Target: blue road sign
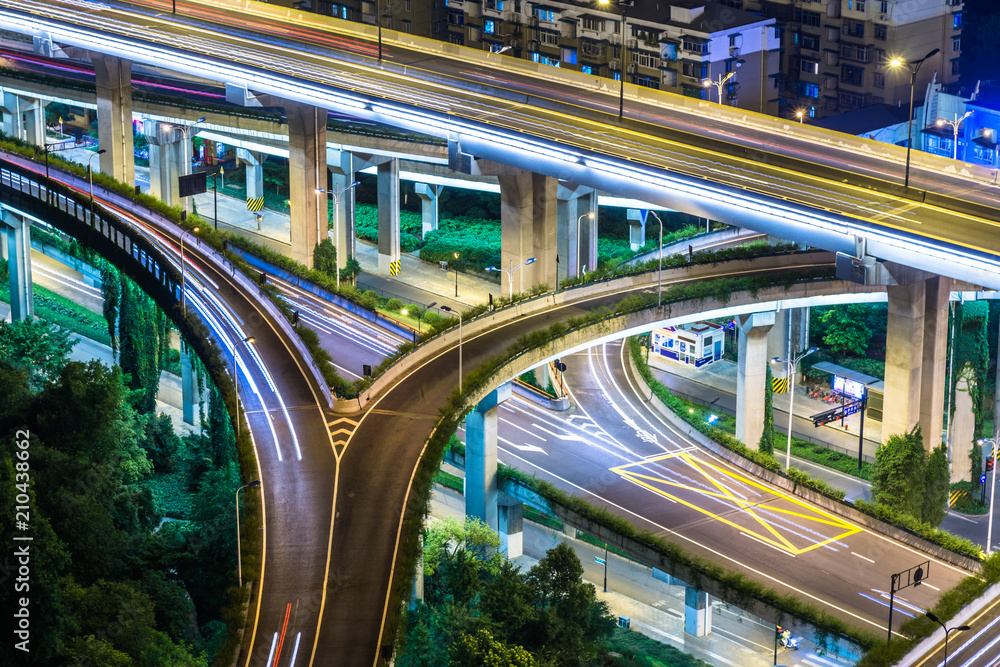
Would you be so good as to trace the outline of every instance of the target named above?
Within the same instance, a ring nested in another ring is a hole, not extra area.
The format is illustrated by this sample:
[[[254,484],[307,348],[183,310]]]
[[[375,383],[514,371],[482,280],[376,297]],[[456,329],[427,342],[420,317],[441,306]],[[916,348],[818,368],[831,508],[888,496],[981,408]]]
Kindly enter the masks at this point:
[[[981,484],[985,484],[986,482],[986,474],[983,474],[980,478],[980,482]]]
[[[606,561],[605,560],[601,558],[595,557],[595,562],[602,565],[606,564]]]

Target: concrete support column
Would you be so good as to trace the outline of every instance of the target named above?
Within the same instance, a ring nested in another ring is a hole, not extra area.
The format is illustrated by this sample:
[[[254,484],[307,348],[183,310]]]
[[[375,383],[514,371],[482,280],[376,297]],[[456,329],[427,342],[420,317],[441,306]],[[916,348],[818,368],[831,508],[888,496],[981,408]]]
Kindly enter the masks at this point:
[[[515,558],[523,555],[523,503],[512,499],[504,499],[498,503],[498,530],[500,538],[500,546],[503,553],[507,558]]]
[[[147,140],[149,152],[149,174],[150,194],[161,199],[169,206],[182,206],[183,204],[179,195],[179,177],[184,174],[184,133],[172,125],[148,119],[143,122],[143,133]]]
[[[645,240],[646,214],[638,209],[627,209],[627,218],[630,227],[629,236],[630,248],[635,252],[645,245],[646,239]]]
[[[97,98],[99,146],[107,152],[100,156],[100,171],[130,185],[134,183],[134,155],[132,117],[131,61],[92,52],[91,59],[95,70]]]
[[[943,414],[948,355],[947,351],[949,315],[949,302],[952,283],[952,279],[938,276],[925,281],[925,303],[923,349],[921,373],[920,421],[925,447],[929,451],[937,447],[942,443],[944,418]]]
[[[0,129],[8,136],[20,139],[23,139],[22,124],[22,119],[19,110],[20,101],[18,96],[5,91],[0,96]]]
[[[951,463],[951,482],[969,481],[972,473],[972,463],[969,458],[975,437],[974,426],[974,415],[972,411],[972,400],[969,391],[969,380],[971,373],[968,368],[956,370],[957,379],[950,435],[951,447],[950,455]]]
[[[589,187],[566,183],[559,183],[557,193],[558,252],[560,259],[557,276],[560,281],[570,276],[582,276],[582,267],[586,266],[592,269],[596,266],[597,200],[597,191]],[[596,216],[592,219],[585,216],[591,212]]]
[[[356,256],[355,211],[355,190],[349,187],[356,179],[356,172],[353,157],[350,152],[327,148],[327,163],[331,177],[330,189],[336,192],[342,192],[339,202],[339,210],[330,210],[331,228],[328,235],[337,250],[337,263],[339,268],[345,268],[348,256]],[[330,196],[327,204],[333,204],[336,198]]]
[[[518,267],[531,257],[535,257],[535,262],[518,270],[513,279],[513,292],[524,292],[536,285],[546,284],[553,288],[557,286],[557,179],[530,172],[497,175],[501,190],[501,234],[502,256],[501,267],[507,270]],[[510,296],[511,283],[507,273],[501,273],[501,295]]]
[[[31,270],[30,221],[5,209],[2,212],[2,230],[6,238],[6,246],[9,274],[9,283],[11,298],[11,321],[23,321],[33,317],[32,283]]]
[[[712,608],[710,595],[691,586],[686,586],[685,593],[685,633],[697,637],[705,636],[711,633],[712,617]]]
[[[263,170],[262,163],[264,158],[262,153],[242,148],[237,148],[237,160],[245,166],[245,178],[246,196],[248,200],[261,198],[264,196],[263,187]]]
[[[943,406],[947,353],[948,299],[952,280],[941,277],[933,277],[905,285],[889,286],[885,386],[885,404],[893,408],[885,411],[882,434],[883,442],[890,436],[908,431],[920,423],[926,448],[931,449],[940,443],[943,423]]]
[[[317,189],[328,189],[328,175],[326,161],[327,111],[311,105],[285,101],[284,105],[289,131],[289,178],[291,233],[291,254],[293,259],[311,267],[314,249],[320,237],[325,237],[327,228],[326,198],[316,193]]]
[[[399,158],[393,158],[388,161],[379,165],[377,174],[378,212],[378,270],[380,275],[393,275],[392,265],[400,260],[399,181]]]
[[[774,311],[738,316],[736,320],[739,328],[737,386],[736,437],[751,449],[757,449],[763,430],[766,371],[768,360],[767,335],[775,323]]]
[[[440,185],[431,185],[423,183],[414,183],[415,192],[421,201],[422,223],[422,238],[428,233],[438,229],[439,217],[438,199],[444,187]]]
[[[37,146],[44,146],[46,142],[45,107],[49,104],[46,101],[27,98],[21,98],[20,104],[21,116],[23,127],[24,137],[26,141]]]
[[[194,426],[197,407],[201,400],[198,384],[197,373],[192,362],[192,357],[186,346],[182,344],[180,357],[181,369],[182,403],[183,421]]]
[[[421,543],[421,550],[416,562],[409,608],[412,609],[420,602],[424,601],[424,569],[423,548]]]
[[[511,396],[511,383],[505,383],[492,392],[477,405],[466,418],[465,430],[466,440],[466,466],[465,489],[466,515],[481,519],[494,530],[499,530],[497,506],[497,447],[498,405]]]

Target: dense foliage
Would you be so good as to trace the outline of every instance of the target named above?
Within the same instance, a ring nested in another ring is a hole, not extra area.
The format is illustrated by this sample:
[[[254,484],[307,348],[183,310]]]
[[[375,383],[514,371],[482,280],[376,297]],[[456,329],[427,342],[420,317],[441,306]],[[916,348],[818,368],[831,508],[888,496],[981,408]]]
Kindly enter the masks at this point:
[[[404,667],[453,665],[457,667],[478,666],[564,666],[585,664],[597,654],[597,642],[611,634],[616,623],[604,603],[597,600],[595,587],[582,581],[583,568],[573,549],[563,543],[549,550],[545,557],[526,573],[498,554],[499,536],[477,519],[466,519],[465,524],[447,518],[425,530],[425,600],[409,612],[406,635],[396,664]]]
[[[141,402],[127,386],[121,371],[96,363],[66,362],[63,338],[43,324],[22,324],[0,326],[0,383],[4,388],[0,411],[0,433],[10,443],[18,430],[30,432],[28,467],[15,459],[13,446],[0,450],[0,494],[7,507],[14,507],[15,473],[27,474],[32,483],[23,485],[29,496],[29,527],[15,529],[12,512],[0,519],[0,529],[6,535],[27,530],[32,537],[31,603],[33,664],[158,665],[207,665],[225,639],[225,626],[219,610],[227,598],[235,552],[232,494],[239,484],[232,435],[214,422],[203,436],[177,437],[165,418],[133,409]],[[190,498],[190,510],[183,520],[160,524],[164,511],[151,487],[160,475],[175,474]],[[6,608],[13,608],[13,586],[0,592]],[[5,664],[14,664],[11,641],[3,648]]]
[[[933,527],[939,525],[946,515],[949,489],[949,469],[946,449],[943,445],[935,448],[929,455],[925,450],[920,428],[918,424],[908,433],[891,435],[876,451],[876,461],[872,468],[871,489],[874,500],[892,512],[910,516]]]

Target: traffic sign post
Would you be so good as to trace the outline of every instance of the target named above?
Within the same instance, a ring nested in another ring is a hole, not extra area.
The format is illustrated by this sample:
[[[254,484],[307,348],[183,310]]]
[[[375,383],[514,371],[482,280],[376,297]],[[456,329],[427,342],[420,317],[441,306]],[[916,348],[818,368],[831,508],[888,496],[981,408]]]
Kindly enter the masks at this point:
[[[891,643],[892,627],[892,620],[894,605],[894,593],[910,586],[919,586],[927,577],[929,573],[929,560],[919,565],[897,574],[892,574],[891,584],[888,629],[888,637],[887,644]]]

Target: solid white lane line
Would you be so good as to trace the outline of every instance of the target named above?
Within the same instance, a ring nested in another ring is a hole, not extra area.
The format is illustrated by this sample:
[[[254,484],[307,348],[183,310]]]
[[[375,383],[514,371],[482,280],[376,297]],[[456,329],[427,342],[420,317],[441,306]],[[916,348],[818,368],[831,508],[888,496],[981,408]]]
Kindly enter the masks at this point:
[[[875,561],[869,558],[862,556],[859,554],[853,551],[849,552],[851,553],[857,557],[874,564],[876,562]]]

